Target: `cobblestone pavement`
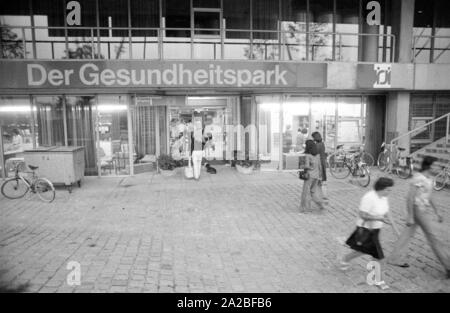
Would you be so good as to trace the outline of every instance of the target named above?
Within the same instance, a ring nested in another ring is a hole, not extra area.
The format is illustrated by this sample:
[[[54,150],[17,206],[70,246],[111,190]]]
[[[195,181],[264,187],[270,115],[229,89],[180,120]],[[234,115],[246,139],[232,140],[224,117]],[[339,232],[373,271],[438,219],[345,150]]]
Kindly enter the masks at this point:
[[[355,186],[346,180],[329,179],[330,206],[324,213],[299,214],[300,193],[302,182],[292,173],[258,173],[243,175],[228,167],[217,166],[218,174],[212,175],[203,171],[200,181],[188,181],[180,175],[173,177],[164,177],[150,173],[128,178],[86,178],[81,189],[75,188],[71,195],[63,189],[58,189],[55,201],[48,205],[34,196],[19,200],[10,200],[0,197],[0,279],[3,290],[35,292],[450,292],[450,283],[425,240],[422,232],[418,231],[410,245],[408,258],[411,268],[383,267],[386,281],[391,288],[385,291],[366,284],[368,256],[354,261],[352,269],[343,273],[336,266],[337,256],[348,251],[341,243],[353,230],[359,201],[366,189]],[[441,191],[435,196],[446,221],[441,224],[436,223],[438,236],[445,240],[446,248],[450,253],[450,191]],[[396,179],[395,191],[390,201],[395,218],[402,224],[407,181]],[[78,261],[81,265],[81,285],[73,287],[67,285],[68,261]],[[391,227],[386,225],[381,234],[381,241],[386,254],[390,253],[395,236]]]

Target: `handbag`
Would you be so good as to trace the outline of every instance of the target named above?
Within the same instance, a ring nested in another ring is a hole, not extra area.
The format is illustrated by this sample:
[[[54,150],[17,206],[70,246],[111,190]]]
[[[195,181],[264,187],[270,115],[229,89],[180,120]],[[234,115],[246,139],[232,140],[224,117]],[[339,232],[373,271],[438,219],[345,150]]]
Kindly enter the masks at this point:
[[[192,168],[191,162],[191,158],[189,155],[188,162],[188,167],[185,167],[184,169],[185,173],[185,177],[188,179],[190,179],[194,177],[193,166]]]
[[[309,172],[305,169],[300,169],[299,173],[298,171],[299,179],[303,180],[307,180],[311,177],[310,176]]]

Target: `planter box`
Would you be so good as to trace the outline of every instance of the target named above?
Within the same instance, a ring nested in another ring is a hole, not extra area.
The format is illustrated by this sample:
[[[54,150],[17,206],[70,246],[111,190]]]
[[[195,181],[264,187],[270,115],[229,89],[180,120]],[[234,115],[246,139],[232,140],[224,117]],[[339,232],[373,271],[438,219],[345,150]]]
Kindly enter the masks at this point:
[[[178,172],[178,170],[177,169],[171,170],[167,170],[159,169],[160,174],[165,177],[170,177],[175,176]]]
[[[254,166],[251,166],[247,168],[248,167],[243,167],[239,165],[235,164],[237,165],[235,166],[238,172],[244,174],[248,174],[246,175],[253,173],[254,169]]]

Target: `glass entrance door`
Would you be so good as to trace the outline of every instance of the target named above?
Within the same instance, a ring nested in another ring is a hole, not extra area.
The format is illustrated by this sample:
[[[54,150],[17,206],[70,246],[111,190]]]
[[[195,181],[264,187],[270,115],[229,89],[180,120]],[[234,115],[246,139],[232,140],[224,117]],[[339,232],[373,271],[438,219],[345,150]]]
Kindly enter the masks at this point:
[[[227,125],[231,125],[231,113],[230,104],[227,98],[213,97],[186,97],[186,106],[178,106],[170,107],[169,112],[169,147],[170,155],[176,160],[185,160],[189,158],[191,151],[191,135],[193,128],[192,121],[194,112],[201,113],[203,133],[205,140],[205,158],[209,161],[223,161],[229,159],[228,155],[231,153],[228,146],[233,143],[227,137]]]
[[[105,95],[100,95],[98,98],[97,134],[98,132],[97,153],[98,166],[101,176],[110,176],[131,175],[131,163],[134,161],[135,155],[134,151],[130,151],[129,139],[128,108],[128,96],[124,95],[117,96]]]

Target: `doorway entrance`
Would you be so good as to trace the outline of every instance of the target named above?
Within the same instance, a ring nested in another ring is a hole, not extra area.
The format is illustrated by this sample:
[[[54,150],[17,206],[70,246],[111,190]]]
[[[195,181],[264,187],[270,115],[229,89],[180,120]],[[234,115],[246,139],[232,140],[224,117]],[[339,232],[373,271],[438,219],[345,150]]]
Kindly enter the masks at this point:
[[[202,120],[203,135],[205,140],[204,153],[207,160],[212,163],[223,163],[228,159],[231,154],[230,140],[227,136],[226,125],[232,125],[232,102],[229,97],[186,97],[185,105],[170,107],[168,112],[169,126],[169,154],[176,160],[185,160],[190,157],[192,140],[191,136],[193,128],[192,124],[194,112],[200,113]]]

